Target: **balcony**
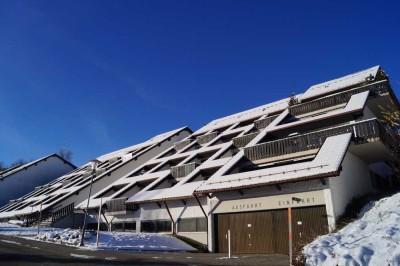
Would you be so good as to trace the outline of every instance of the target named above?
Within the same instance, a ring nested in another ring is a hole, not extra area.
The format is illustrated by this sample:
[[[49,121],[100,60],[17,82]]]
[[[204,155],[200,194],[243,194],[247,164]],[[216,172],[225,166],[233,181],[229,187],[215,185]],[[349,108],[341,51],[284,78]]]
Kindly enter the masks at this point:
[[[204,135],[196,137],[198,144],[202,145],[206,144],[216,137],[218,136],[218,132],[214,132]]]
[[[193,162],[194,163],[190,163],[179,166],[172,167],[171,170],[171,174],[175,179],[184,177],[188,175],[196,169],[197,163]]]
[[[191,140],[189,139],[185,140],[179,142],[175,142],[174,144],[174,148],[177,152],[178,151],[189,145],[191,142]]]
[[[234,138],[233,140],[233,144],[238,148],[240,148],[244,147],[254,139],[259,133],[260,132],[255,132],[257,133],[253,133],[249,134]]]
[[[350,100],[351,96],[366,91],[370,91],[372,95],[379,95],[390,92],[390,88],[389,83],[385,80],[386,81],[377,82],[375,83],[339,93],[302,104],[296,105],[289,107],[289,113],[293,116],[299,116],[310,113],[316,112],[336,106],[344,105]]]
[[[129,210],[127,209],[127,205],[125,205],[125,202],[127,198],[123,197],[125,198],[119,198],[113,199],[106,201],[107,209],[107,214],[110,215],[117,215],[126,214]]]
[[[259,130],[261,130],[267,127],[270,123],[276,119],[279,115],[274,115],[276,116],[266,117],[266,118],[254,121],[254,123],[255,127]]]
[[[373,119],[352,124],[331,128],[309,133],[287,138],[260,144],[255,146],[244,148],[244,154],[249,160],[254,161],[291,154],[304,152],[317,151],[323,144],[326,138],[346,133],[353,133],[353,139],[354,143],[359,144],[375,142],[381,141],[386,147],[392,150],[396,144],[396,141],[376,119]]]

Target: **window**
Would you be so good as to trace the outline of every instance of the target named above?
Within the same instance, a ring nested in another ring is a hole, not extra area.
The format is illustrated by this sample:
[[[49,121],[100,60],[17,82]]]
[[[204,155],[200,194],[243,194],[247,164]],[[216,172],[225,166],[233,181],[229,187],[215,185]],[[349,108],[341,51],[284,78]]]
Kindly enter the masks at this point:
[[[136,231],[136,222],[122,222],[120,223],[113,223],[112,226],[112,231],[121,231],[119,232],[128,231]]]
[[[171,221],[167,220],[158,220],[156,221],[142,221],[141,224],[141,232],[155,233],[158,232],[171,232],[172,230],[172,226]]]
[[[202,232],[207,231],[207,219],[203,217],[204,218],[188,218],[180,219],[178,223],[178,232]]]

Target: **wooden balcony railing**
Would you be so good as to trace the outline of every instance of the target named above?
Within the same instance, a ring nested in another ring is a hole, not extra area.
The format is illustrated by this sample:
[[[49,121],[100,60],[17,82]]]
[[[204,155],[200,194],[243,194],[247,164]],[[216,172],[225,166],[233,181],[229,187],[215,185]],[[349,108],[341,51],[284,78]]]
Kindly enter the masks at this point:
[[[348,133],[353,133],[353,141],[358,144],[366,143],[369,142],[382,141],[388,148],[393,149],[394,145],[396,145],[396,141],[376,119],[373,119],[356,123],[318,131],[278,140],[265,143],[245,148],[244,153],[249,160],[254,161],[272,157],[280,156],[293,153],[306,151],[320,148],[328,137]]]
[[[209,142],[213,139],[218,136],[218,132],[214,132],[204,135],[196,137],[198,144],[203,145]]]
[[[178,151],[189,145],[191,142],[191,140],[189,139],[185,139],[187,140],[183,140],[179,142],[175,142],[174,144],[174,148],[177,152]]]
[[[235,137],[233,140],[233,144],[238,148],[240,148],[244,147],[254,139],[259,133],[260,132],[255,132],[257,133],[253,133],[245,135],[239,137]]]
[[[262,119],[254,121],[254,124],[257,129],[261,130],[267,127],[272,121],[276,119],[279,115],[274,115],[274,116],[263,118],[265,119]]]
[[[186,164],[178,166],[171,167],[171,175],[175,178],[179,178],[184,177],[188,175],[193,171],[194,171],[197,165],[194,161],[193,163]]]
[[[342,104],[346,103],[350,100],[351,96],[362,92],[369,91],[373,94],[380,94],[384,93],[389,92],[390,88],[389,83],[385,80],[371,84],[353,89],[315,100],[302,104],[296,105],[289,107],[289,113],[294,116],[297,116],[317,111],[323,109]]]
[[[41,212],[37,211],[34,213],[27,215],[25,218],[27,226],[31,226],[38,223],[46,220],[51,218],[52,214],[52,208],[49,208]],[[39,218],[40,216],[40,220],[39,222]]]
[[[72,203],[56,211],[52,212],[51,218],[51,222],[53,223],[62,219],[65,217],[66,217],[74,212],[74,203]]]

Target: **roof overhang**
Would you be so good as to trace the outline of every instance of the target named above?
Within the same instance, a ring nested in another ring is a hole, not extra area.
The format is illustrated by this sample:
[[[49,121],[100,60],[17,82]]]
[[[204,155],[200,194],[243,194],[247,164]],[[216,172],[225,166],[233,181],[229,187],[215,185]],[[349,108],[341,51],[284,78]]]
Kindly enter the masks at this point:
[[[348,149],[352,135],[352,133],[347,133],[327,138],[314,159],[308,162],[295,163],[290,165],[280,166],[248,172],[218,176],[214,176],[208,180],[195,190],[194,194],[204,194],[255,187],[282,184],[329,177],[338,176],[341,170],[341,164]]]

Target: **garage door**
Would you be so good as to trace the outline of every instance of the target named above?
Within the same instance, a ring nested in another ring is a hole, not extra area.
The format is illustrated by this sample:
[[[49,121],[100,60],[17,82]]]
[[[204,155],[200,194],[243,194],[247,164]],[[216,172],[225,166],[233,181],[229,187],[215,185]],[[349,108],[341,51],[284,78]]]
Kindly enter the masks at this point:
[[[296,208],[292,209],[292,223],[293,243],[294,255],[300,252],[299,248],[305,244],[310,242],[315,239],[319,235],[326,234],[329,232],[326,211],[326,206],[319,206],[315,207]]]
[[[216,241],[217,252],[228,253],[227,231],[231,230],[231,249],[233,253],[240,254],[260,253],[269,254],[289,254],[288,225],[288,209],[281,210],[222,214],[215,215]],[[318,235],[328,233],[326,210],[325,206],[318,206],[316,207],[296,208],[292,209],[292,224],[293,244],[294,254],[296,254],[299,245],[309,242]]]
[[[217,231],[216,247],[218,252],[228,252],[227,230],[231,230],[231,244],[232,252],[237,253],[251,253],[288,254],[288,219],[287,210],[280,210],[256,212],[251,212],[227,214],[217,214],[215,219]]]

